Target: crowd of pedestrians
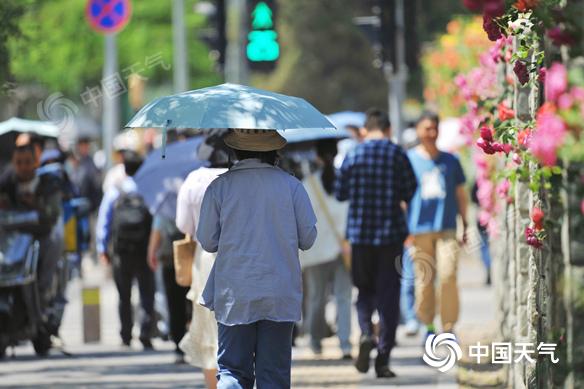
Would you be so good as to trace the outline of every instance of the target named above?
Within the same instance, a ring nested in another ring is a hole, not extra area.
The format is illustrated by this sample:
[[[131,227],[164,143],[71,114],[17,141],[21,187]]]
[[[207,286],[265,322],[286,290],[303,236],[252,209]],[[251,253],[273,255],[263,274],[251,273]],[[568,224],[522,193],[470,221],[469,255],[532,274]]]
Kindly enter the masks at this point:
[[[206,137],[196,154],[205,165],[189,173],[177,194],[176,219],[158,214],[152,215],[133,178],[144,160],[135,147],[117,149],[118,163],[103,177],[91,159],[91,140],[79,138],[67,177],[78,194],[88,199],[91,211],[96,211],[95,249],[103,264],[111,267],[119,297],[120,343],[131,346],[134,323],[131,293],[133,282],[137,280],[141,310],[139,338],[144,349],[152,349],[152,339],[159,331],[155,301],[157,290],[165,293],[168,316],[168,337],[175,344],[175,363],[189,362],[203,370],[208,388],[240,388],[281,388],[290,387],[291,352],[296,332],[306,333],[311,351],[317,356],[322,353],[322,339],[337,334],[342,359],[354,361],[357,370],[365,374],[370,368],[371,351],[376,350],[374,368],[378,378],[392,378],[391,353],[396,344],[396,330],[400,321],[406,325],[406,335],[417,335],[421,323],[428,335],[436,333],[435,318],[439,313],[441,331],[454,332],[459,310],[456,272],[460,245],[466,241],[467,203],[464,174],[458,158],[437,148],[439,116],[425,111],[415,124],[416,144],[407,151],[392,141],[391,125],[384,111],[368,110],[364,125],[348,125],[351,142],[325,138],[306,145],[315,151],[313,159],[301,161],[294,175],[277,166],[286,159],[286,140],[275,131],[234,130]],[[41,198],[48,227],[56,223],[49,192],[59,194],[34,179],[44,144],[33,136],[19,136],[10,167],[2,175],[0,190],[3,207],[12,202],[26,202],[29,192]],[[172,243],[186,238],[196,242],[190,287],[177,285]],[[351,342],[351,320],[354,291],[360,336],[356,345]],[[68,165],[57,150],[43,154]],[[334,320],[329,323],[328,306],[334,301]],[[156,274],[160,272],[162,283],[156,283]]]

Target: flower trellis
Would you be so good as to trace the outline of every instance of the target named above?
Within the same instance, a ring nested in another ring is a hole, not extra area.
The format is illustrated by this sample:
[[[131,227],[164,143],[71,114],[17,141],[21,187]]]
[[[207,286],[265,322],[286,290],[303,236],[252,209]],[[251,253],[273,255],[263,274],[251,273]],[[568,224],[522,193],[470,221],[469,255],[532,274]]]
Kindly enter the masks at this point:
[[[560,8],[560,1],[526,0],[507,2],[500,0],[464,0],[465,5],[471,10],[483,12],[483,27],[490,40],[494,41],[492,48],[481,56],[480,66],[465,74],[459,75],[455,81],[466,104],[466,112],[462,119],[462,133],[481,150],[475,154],[479,205],[481,209],[480,221],[493,234],[497,233],[496,215],[501,209],[499,197],[504,201],[512,202],[511,189],[517,181],[527,182],[530,190],[538,193],[542,186],[549,190],[551,177],[562,173],[562,166],[576,162],[584,162],[584,143],[583,137],[584,113],[584,71],[576,66],[569,71],[562,63],[555,62],[548,68],[543,67],[545,55],[542,37],[547,35],[549,42],[577,52],[578,48],[574,44],[578,42],[582,32],[581,20],[570,5]],[[534,120],[519,119],[512,107],[513,87],[544,87],[546,101],[538,110]],[[545,236],[543,211],[536,206],[532,211],[530,225],[525,226],[525,240],[530,245],[539,249]],[[501,63],[514,71],[501,75]],[[502,163],[505,169],[495,169],[496,163]],[[584,198],[580,206],[584,214]]]

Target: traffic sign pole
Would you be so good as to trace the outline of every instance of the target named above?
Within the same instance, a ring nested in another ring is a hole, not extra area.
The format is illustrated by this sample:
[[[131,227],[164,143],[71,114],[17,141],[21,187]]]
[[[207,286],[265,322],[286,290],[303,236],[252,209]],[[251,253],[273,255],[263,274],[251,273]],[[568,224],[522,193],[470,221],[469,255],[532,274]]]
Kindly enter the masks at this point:
[[[103,90],[103,109],[102,114],[103,136],[103,145],[106,158],[106,168],[109,169],[112,165],[113,143],[113,139],[120,126],[120,118],[119,99],[117,94],[109,95]],[[116,76],[118,65],[117,53],[116,34],[107,34],[104,38],[105,43],[104,50],[104,58],[103,79],[106,80]]]
[[[102,120],[103,132],[102,136],[104,152],[106,157],[106,168],[109,169],[112,165],[113,143],[113,139],[115,135],[120,127],[120,118],[119,97],[117,91],[104,90],[106,86],[104,84],[109,85],[109,81],[114,81],[119,80],[116,38],[116,33],[125,27],[129,21],[131,13],[131,5],[130,0],[88,0],[86,8],[86,17],[92,29],[100,33],[105,34],[104,39],[104,62],[102,82],[102,97],[103,101]]]

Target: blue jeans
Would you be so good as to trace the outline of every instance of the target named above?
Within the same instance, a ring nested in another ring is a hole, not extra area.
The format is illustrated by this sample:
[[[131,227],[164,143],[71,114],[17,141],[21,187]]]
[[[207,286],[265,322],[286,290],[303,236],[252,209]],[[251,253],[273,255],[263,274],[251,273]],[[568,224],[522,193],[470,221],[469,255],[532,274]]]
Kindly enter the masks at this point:
[[[484,228],[479,228],[481,243],[480,249],[481,253],[481,257],[487,272],[490,272],[491,266],[491,258],[489,246],[489,236],[487,230]]]
[[[401,315],[405,323],[418,320],[417,319],[415,308],[415,275],[413,262],[409,248],[405,248],[402,261],[402,276],[400,298]]]
[[[332,281],[337,310],[337,334],[340,342],[341,350],[345,353],[349,353],[351,349],[350,337],[351,333],[351,316],[352,286],[351,277],[343,263],[341,258],[336,259],[336,260],[312,266],[306,267],[304,270],[307,282],[307,293],[308,295],[306,312],[306,326],[311,336],[311,340],[314,347],[321,347],[321,341],[326,335],[325,309],[328,298],[329,290],[329,282]]]
[[[218,323],[218,364],[219,368],[218,375],[218,389],[252,389],[257,375],[257,389],[282,389],[291,387],[290,378],[293,322],[278,322],[263,320],[251,324],[228,326]]]

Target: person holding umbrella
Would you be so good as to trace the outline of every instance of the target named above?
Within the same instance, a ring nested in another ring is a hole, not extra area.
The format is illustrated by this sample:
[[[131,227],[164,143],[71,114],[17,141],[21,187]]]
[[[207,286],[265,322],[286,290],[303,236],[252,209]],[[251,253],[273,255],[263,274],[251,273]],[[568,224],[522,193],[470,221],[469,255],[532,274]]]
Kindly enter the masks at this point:
[[[286,140],[275,131],[249,130],[234,130],[225,137],[225,144],[233,150],[238,161],[228,172],[220,176],[210,184],[203,199],[197,234],[197,238],[204,250],[212,253],[217,252],[217,257],[200,300],[201,304],[214,311],[218,324],[218,368],[218,388],[253,388],[257,376],[257,388],[290,388],[292,334],[293,326],[301,317],[302,287],[298,250],[307,250],[312,246],[317,236],[315,215],[307,194],[301,182],[276,166],[277,151],[285,146]]]

